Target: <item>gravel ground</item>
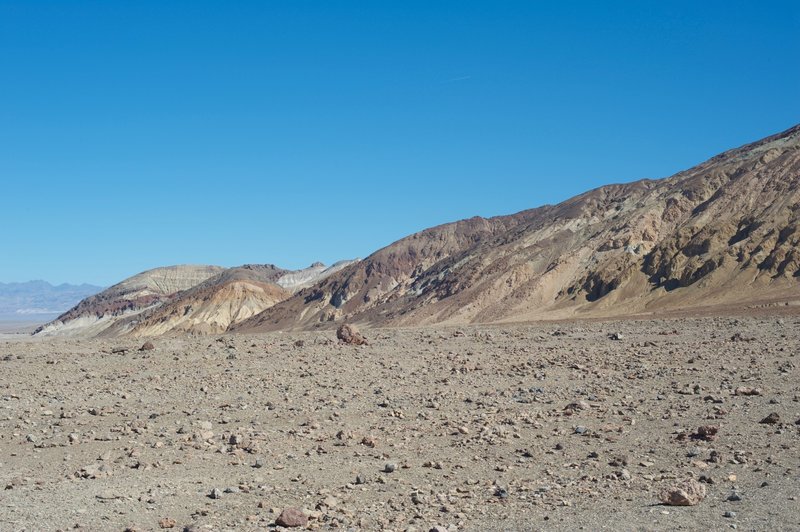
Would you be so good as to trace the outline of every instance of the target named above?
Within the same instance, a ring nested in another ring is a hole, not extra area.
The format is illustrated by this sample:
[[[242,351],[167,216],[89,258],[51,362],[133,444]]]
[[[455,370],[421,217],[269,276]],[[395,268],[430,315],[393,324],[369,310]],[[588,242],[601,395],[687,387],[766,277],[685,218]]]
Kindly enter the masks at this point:
[[[142,340],[0,340],[0,510],[0,530],[261,530],[275,528],[279,513],[290,507],[302,509],[307,528],[373,530],[671,530],[800,530],[800,318],[756,317],[365,330],[369,346],[341,345],[332,332],[152,339],[154,349],[141,351]],[[700,480],[708,493],[696,507],[661,506],[660,492],[687,479]]]

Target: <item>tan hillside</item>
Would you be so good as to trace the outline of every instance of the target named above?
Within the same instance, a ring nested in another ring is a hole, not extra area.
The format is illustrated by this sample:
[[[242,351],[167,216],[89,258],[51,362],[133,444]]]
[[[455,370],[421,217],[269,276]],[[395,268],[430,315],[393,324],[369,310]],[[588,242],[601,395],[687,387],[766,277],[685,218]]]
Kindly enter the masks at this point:
[[[147,309],[158,305],[176,293],[190,288],[225,270],[221,267],[201,265],[178,265],[157,268],[140,273],[122,281],[97,294],[87,298],[55,320],[37,329],[36,334],[41,336],[56,335],[98,335],[121,319],[135,315]]]
[[[188,332],[204,334],[224,333],[230,326],[253,316],[290,296],[291,292],[273,283],[287,271],[272,266],[248,265],[227,270],[186,291],[181,292],[163,304],[129,319],[119,321],[104,332],[104,336],[155,336],[172,332]]]
[[[475,218],[433,228],[398,241],[236,327],[240,332],[315,327],[325,323],[349,320],[375,324],[479,323],[586,316],[625,316],[716,307],[747,307],[800,302],[800,125],[782,133],[727,152],[669,178],[602,187],[556,205],[491,219]]]
[[[230,327],[257,314],[292,295],[296,291],[318,281],[357,261],[340,261],[328,267],[319,262],[300,270],[287,270],[271,265],[247,265],[227,269],[214,266],[176,266],[156,269],[138,274],[96,295],[86,299],[54,321],[38,329],[35,334],[39,336],[155,336],[163,334],[187,332],[201,334],[214,334],[224,332]]]

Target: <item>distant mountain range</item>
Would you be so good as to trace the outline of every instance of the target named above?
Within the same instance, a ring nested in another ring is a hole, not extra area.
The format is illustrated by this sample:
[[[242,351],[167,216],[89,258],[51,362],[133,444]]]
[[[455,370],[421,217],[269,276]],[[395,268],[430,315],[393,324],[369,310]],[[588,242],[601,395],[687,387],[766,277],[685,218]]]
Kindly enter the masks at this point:
[[[361,260],[339,263],[329,268],[317,264],[294,273],[269,265],[251,265],[226,270],[214,267],[168,267],[142,273],[84,301],[40,330],[39,334],[124,335],[149,336],[171,333],[253,332],[331,327],[347,321],[374,326],[493,323],[534,320],[666,315],[673,313],[715,313],[778,306],[800,308],[800,125],[786,131],[726,152],[669,178],[603,186],[555,205],[547,205],[508,216],[469,219],[430,228],[397,241]]]
[[[67,284],[53,285],[45,281],[36,280],[26,282],[0,283],[0,319],[5,320],[32,321],[46,321],[62,313],[75,305],[83,299],[101,291],[103,287],[86,284],[77,285]]]

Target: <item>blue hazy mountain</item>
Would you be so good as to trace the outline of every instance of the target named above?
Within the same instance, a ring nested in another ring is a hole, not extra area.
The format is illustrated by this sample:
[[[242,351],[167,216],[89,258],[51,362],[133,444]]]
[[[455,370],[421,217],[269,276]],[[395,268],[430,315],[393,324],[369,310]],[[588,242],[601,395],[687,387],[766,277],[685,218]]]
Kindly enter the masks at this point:
[[[86,284],[74,285],[65,283],[58,285],[53,285],[45,281],[35,280],[34,281],[5,283],[0,282],[0,319],[9,320],[32,321],[46,321],[64,312],[85,298],[101,291],[103,287]]]

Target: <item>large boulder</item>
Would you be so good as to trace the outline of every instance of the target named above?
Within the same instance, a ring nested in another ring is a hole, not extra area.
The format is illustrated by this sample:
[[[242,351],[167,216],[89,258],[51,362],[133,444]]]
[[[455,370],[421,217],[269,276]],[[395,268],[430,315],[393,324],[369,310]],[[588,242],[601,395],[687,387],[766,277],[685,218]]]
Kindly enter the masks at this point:
[[[706,487],[696,480],[690,479],[678,485],[670,487],[661,493],[661,500],[664,504],[674,506],[693,506],[698,504],[706,497]]]
[[[337,338],[343,343],[350,345],[367,345],[368,343],[367,339],[353,326],[348,324],[342,324],[337,331]]]

